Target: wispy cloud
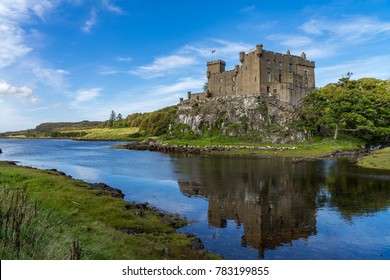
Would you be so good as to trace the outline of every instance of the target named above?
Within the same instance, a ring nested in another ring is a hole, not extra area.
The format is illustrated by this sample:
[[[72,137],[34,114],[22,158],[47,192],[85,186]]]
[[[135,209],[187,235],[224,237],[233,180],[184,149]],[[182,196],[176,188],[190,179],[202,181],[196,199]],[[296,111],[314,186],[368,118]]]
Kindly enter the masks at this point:
[[[256,6],[254,5],[249,5],[251,6],[247,6],[241,9],[240,12],[245,13],[250,13],[255,11],[256,10]]]
[[[206,41],[186,45],[179,50],[179,54],[183,55],[199,57],[199,61],[205,65],[205,60],[213,60],[216,58],[224,60],[229,63],[238,63],[238,56],[240,51],[250,51],[248,50],[254,46],[247,43],[241,42],[237,42],[220,39],[213,38]],[[213,55],[212,50],[216,51]]]
[[[25,44],[24,39],[24,31],[15,24],[16,23],[2,22],[0,19],[0,68],[5,67],[13,63],[17,59],[29,53],[32,49]]]
[[[93,28],[98,22],[98,20],[99,14],[105,11],[116,14],[124,14],[123,10],[119,7],[113,4],[112,3],[111,1],[107,0],[101,0],[101,4],[100,6],[98,5],[90,9],[89,18],[85,21],[81,29],[84,33],[91,33],[91,32]]]
[[[383,22],[373,18],[365,17],[350,17],[340,20],[313,19],[303,24],[300,28],[308,34],[317,35],[333,35],[344,40],[353,41],[367,40],[380,34],[382,35],[389,36],[390,34],[390,22]]]
[[[154,87],[150,92],[151,95],[176,95],[180,96],[184,95],[184,93],[190,90],[201,88],[204,84],[205,80],[203,77],[199,78],[187,77],[185,78],[181,78],[176,82],[172,84],[165,84]]]
[[[131,57],[117,57],[116,60],[120,62],[130,62],[134,59]]]
[[[93,27],[96,25],[97,21],[97,12],[96,8],[92,8],[90,11],[89,19],[85,22],[81,29],[82,29],[82,31],[86,33],[90,33]]]
[[[298,30],[291,30],[295,33],[282,33],[270,35],[267,39],[277,42],[281,45],[290,47],[293,52],[305,51],[311,59],[317,59],[330,58],[348,50],[352,47],[364,43],[373,44],[390,38],[390,22],[382,21],[373,18],[362,16],[355,16],[353,17],[345,17],[338,19],[317,18],[308,20],[299,26]]]
[[[119,7],[113,4],[108,0],[102,0],[102,5],[104,8],[105,9],[110,12],[118,14],[122,14],[123,12],[123,10]]]
[[[68,72],[62,69],[54,69],[46,68],[38,64],[38,65],[32,68],[32,72],[34,75],[36,77],[42,82],[52,87],[56,88],[63,87],[64,81],[64,77],[69,74]]]
[[[77,91],[74,95],[75,102],[78,103],[89,101],[91,101],[97,98],[100,94],[102,90],[101,88],[93,88],[89,89],[82,89]]]
[[[313,43],[313,40],[307,36],[298,36],[283,34],[275,34],[268,36],[268,40],[278,41],[282,42],[280,44],[284,46],[286,46],[290,48],[296,48],[309,45]]]
[[[333,65],[329,66],[320,67],[316,69],[316,75],[321,77],[321,84],[318,86],[322,86],[328,83],[335,82],[344,75],[348,72],[353,72],[353,78],[374,77],[381,79],[390,79],[390,55],[379,55],[377,56],[372,56]]]
[[[165,76],[169,71],[175,70],[197,64],[197,61],[195,57],[187,56],[173,55],[158,57],[154,59],[153,63],[144,66],[140,66],[133,70],[129,71],[130,74],[136,75],[146,79],[152,78],[161,77]]]

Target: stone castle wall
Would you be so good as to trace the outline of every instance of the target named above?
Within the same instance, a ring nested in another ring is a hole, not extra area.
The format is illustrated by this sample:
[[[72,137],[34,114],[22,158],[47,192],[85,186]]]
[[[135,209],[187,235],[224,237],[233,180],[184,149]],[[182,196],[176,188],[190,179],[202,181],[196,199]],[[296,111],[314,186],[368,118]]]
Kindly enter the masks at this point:
[[[216,60],[207,63],[207,69],[208,91],[201,93],[193,94],[189,92],[187,98],[192,99],[203,100],[210,98],[232,96],[254,96],[266,94],[275,97],[281,101],[293,105],[297,105],[307,94],[315,89],[315,72],[314,74],[315,63],[306,59],[305,52],[298,56],[291,55],[289,51],[285,54],[282,54],[264,50],[262,45],[257,45],[255,50],[253,50],[248,53],[240,52],[239,57],[242,66],[236,65],[233,70],[225,71],[226,63],[222,60]]]

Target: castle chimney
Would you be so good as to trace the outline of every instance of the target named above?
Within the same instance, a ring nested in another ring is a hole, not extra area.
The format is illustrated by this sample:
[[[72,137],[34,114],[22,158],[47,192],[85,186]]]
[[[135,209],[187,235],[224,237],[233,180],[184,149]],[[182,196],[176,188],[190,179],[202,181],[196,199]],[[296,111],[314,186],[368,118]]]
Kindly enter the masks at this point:
[[[188,91],[187,94],[188,95],[188,99],[191,99],[191,91]]]
[[[307,59],[306,56],[305,52],[303,52],[302,51],[301,56],[305,61]]]
[[[239,65],[235,65],[234,74],[236,77],[238,75],[239,69]]]
[[[245,58],[245,52],[243,51],[242,50],[239,54],[239,59],[241,63],[243,63]]]

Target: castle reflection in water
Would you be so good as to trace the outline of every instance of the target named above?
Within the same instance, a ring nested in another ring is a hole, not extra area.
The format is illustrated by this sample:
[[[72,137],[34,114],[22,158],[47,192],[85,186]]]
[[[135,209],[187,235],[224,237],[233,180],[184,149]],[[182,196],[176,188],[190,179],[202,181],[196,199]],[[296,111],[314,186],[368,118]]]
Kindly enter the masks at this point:
[[[241,238],[241,246],[250,247],[259,251],[259,257],[264,259],[264,250],[273,249],[299,239],[305,239],[316,234],[316,218],[317,208],[326,203],[335,207],[346,219],[350,215],[357,215],[379,210],[389,205],[390,197],[390,188],[385,188],[386,181],[374,180],[369,189],[359,187],[362,183],[366,184],[365,178],[353,176],[352,179],[348,176],[350,165],[338,164],[335,170],[331,161],[315,161],[296,163],[292,163],[291,159],[273,157],[252,159],[245,158],[203,159],[198,161],[198,165],[186,165],[185,161],[181,164],[179,169],[187,174],[192,174],[190,178],[180,180],[179,185],[182,193],[190,197],[194,196],[208,198],[208,225],[218,228],[225,228],[228,220],[235,221],[237,226],[243,226],[245,232]],[[343,205],[343,196],[347,201],[352,197],[356,204]],[[367,201],[368,191],[371,198]],[[353,180],[352,185],[348,180]]]

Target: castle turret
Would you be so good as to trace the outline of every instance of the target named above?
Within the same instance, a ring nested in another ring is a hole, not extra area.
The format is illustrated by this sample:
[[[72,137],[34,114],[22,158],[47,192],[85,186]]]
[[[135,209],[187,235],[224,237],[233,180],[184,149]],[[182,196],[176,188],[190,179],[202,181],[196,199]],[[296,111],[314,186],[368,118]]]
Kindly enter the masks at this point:
[[[257,56],[261,57],[260,56],[262,55],[263,51],[263,45],[261,44],[257,44],[256,46],[257,52]]]
[[[207,75],[209,75],[209,73],[221,73],[225,71],[225,67],[226,65],[225,61],[221,60],[216,60],[207,63]]]

